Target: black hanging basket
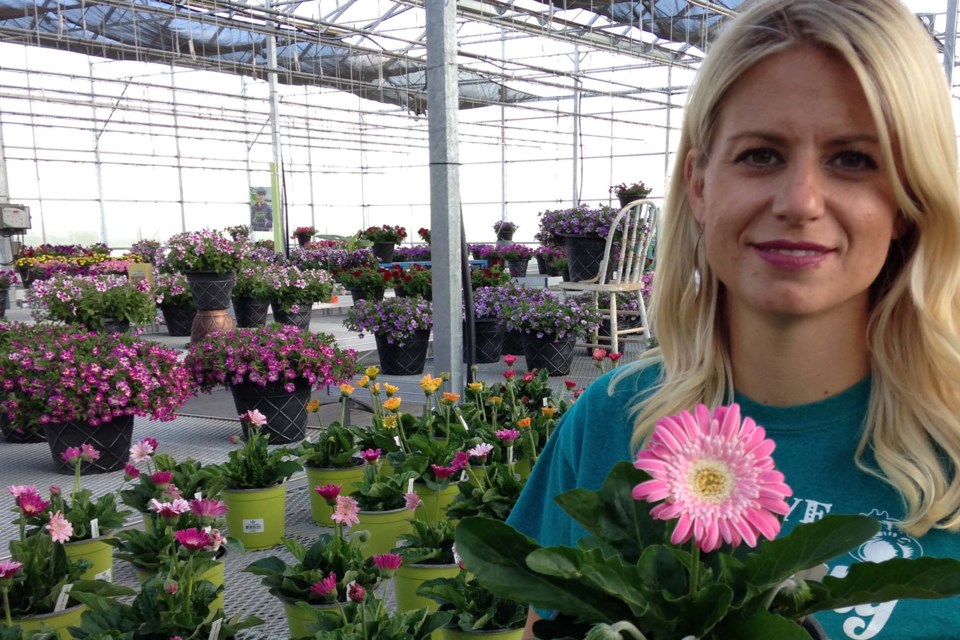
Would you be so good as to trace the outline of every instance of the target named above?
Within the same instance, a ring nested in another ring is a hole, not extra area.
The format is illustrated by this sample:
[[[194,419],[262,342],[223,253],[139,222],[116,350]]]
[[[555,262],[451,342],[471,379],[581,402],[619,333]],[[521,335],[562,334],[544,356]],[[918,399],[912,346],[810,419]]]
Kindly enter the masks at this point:
[[[558,341],[551,336],[539,338],[532,334],[523,333],[523,340],[524,352],[528,370],[538,369],[547,371],[548,376],[560,376],[569,374],[574,353],[575,337],[569,334],[565,339]]]
[[[522,336],[522,332],[514,330],[507,330],[504,335],[503,341],[501,347],[501,355],[514,355],[519,356],[523,354],[524,350]]]
[[[263,302],[247,297],[241,297],[233,300],[236,322],[236,327],[243,328],[261,327],[266,325],[267,317],[270,306],[270,301]]]
[[[357,288],[350,288],[349,292],[354,302],[359,300],[368,299],[379,301],[383,300],[385,292],[382,288],[377,290],[369,297],[364,290]]]
[[[538,269],[539,274],[544,275],[549,275],[549,267],[547,262],[543,255],[537,254],[535,257]]]
[[[108,318],[103,319],[103,328],[102,333],[107,334],[114,334],[116,333],[125,334],[129,333],[131,328],[130,321],[124,319]]]
[[[598,235],[566,235],[564,237],[570,280],[575,282],[588,280],[597,277],[604,253],[607,239]]]
[[[50,448],[56,472],[61,474],[72,475],[74,471],[73,465],[63,461],[62,455],[69,447],[79,447],[83,444],[90,444],[100,452],[99,460],[81,463],[81,474],[97,474],[122,470],[129,459],[129,450],[131,445],[134,420],[133,416],[115,417],[112,421],[95,426],[79,421],[64,423],[48,423],[43,425],[43,432]]]
[[[283,311],[275,301],[272,305],[274,321],[281,324],[292,325],[297,327],[303,331],[308,331],[312,315],[312,305],[304,305],[299,311],[295,313],[291,311]]]
[[[231,296],[235,281],[235,275],[231,273],[220,275],[213,272],[189,272],[185,274],[191,289],[195,308],[200,311],[225,309],[229,308],[231,301]]]
[[[40,431],[38,426],[22,426],[11,423],[5,414],[0,414],[0,430],[7,442],[18,444],[38,443],[46,441],[44,434]]]
[[[238,415],[256,409],[266,417],[268,423],[261,430],[269,436],[269,444],[287,444],[300,441],[305,437],[307,418],[306,406],[310,399],[312,389],[310,383],[304,378],[297,378],[292,381],[295,386],[294,392],[287,392],[284,388],[284,383],[269,383],[265,388],[253,383],[244,383],[230,386]],[[245,426],[243,436],[247,438],[247,431]]]
[[[516,229],[504,229],[496,232],[496,239],[499,241],[512,241]]]
[[[529,263],[529,259],[524,260],[510,261],[507,262],[510,274],[513,277],[525,277],[527,273]]]
[[[372,252],[379,262],[384,263],[392,262],[394,257],[395,247],[395,243],[391,242],[374,242],[372,249]]]
[[[170,336],[187,336],[191,335],[192,324],[197,311],[194,307],[172,306],[167,305],[160,308]]]
[[[387,342],[387,336],[383,334],[374,334],[382,373],[389,375],[406,375],[423,374],[429,341],[430,330],[417,330],[414,335],[406,340],[402,346],[396,343],[392,344]]]
[[[485,364],[497,362],[500,358],[501,350],[505,334],[504,325],[494,318],[475,319],[475,359],[477,364]],[[464,361],[467,362],[466,353],[467,346],[466,339],[466,324],[464,324],[464,348],[465,354]]]

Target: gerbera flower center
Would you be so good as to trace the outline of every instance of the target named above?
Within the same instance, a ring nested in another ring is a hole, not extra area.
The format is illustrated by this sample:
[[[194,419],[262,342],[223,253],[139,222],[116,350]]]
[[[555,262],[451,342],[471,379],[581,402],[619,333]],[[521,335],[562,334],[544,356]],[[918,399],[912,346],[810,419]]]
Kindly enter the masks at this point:
[[[719,460],[703,459],[691,465],[688,475],[688,484],[690,488],[700,500],[712,503],[719,503],[725,500],[732,491],[734,478],[725,464]]]

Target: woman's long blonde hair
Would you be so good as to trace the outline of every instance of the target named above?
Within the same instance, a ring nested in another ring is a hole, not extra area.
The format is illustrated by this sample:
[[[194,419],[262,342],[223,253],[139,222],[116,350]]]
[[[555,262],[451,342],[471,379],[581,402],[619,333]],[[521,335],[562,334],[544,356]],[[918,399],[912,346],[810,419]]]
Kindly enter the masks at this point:
[[[666,200],[651,307],[652,323],[661,346],[612,381],[655,362],[662,365],[662,383],[648,398],[632,407],[636,419],[632,445],[639,447],[659,418],[703,402],[712,406],[732,401],[733,383],[727,336],[720,311],[722,288],[697,245],[699,232],[687,200],[683,166],[689,151],[695,150],[702,163],[711,147],[711,137],[726,92],[744,72],[765,57],[796,45],[816,45],[831,50],[848,63],[859,79],[877,128],[886,167],[897,167],[891,173],[895,195],[909,231],[891,245],[887,261],[873,288],[873,307],[867,335],[871,352],[872,389],[865,429],[856,456],[859,465],[866,447],[873,447],[880,475],[901,493],[907,509],[900,527],[917,536],[933,527],[960,531],[960,365],[960,193],[958,189],[956,137],[946,82],[929,35],[898,0],[769,0],[759,3],[732,22],[711,49],[690,92],[674,172]],[[703,276],[702,292],[696,295],[693,282],[695,266]]]

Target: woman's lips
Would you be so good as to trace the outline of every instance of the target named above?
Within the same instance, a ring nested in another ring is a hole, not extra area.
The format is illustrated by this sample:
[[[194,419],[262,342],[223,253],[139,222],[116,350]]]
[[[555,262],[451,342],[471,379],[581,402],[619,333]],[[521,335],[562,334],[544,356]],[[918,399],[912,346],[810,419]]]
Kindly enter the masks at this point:
[[[772,266],[783,269],[800,270],[815,267],[824,261],[832,251],[827,247],[816,243],[787,241],[778,240],[758,243],[752,245],[760,258]]]

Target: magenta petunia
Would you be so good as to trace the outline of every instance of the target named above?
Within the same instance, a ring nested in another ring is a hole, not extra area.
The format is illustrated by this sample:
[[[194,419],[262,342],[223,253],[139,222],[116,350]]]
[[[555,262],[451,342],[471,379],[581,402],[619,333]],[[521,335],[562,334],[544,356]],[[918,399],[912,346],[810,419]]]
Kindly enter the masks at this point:
[[[775,470],[772,454],[776,444],[765,436],[765,430],[748,417],[741,420],[739,405],[721,406],[711,411],[701,403],[692,413],[685,411],[662,419],[658,422],[646,448],[638,453],[634,466],[650,474],[652,479],[639,484],[633,490],[633,499],[659,503],[650,510],[651,516],[663,520],[677,520],[670,541],[675,544],[684,543],[692,537],[699,548],[706,552],[718,549],[724,542],[737,546],[742,542],[754,548],[760,536],[773,540],[782,524],[776,514],[786,515],[789,509],[785,500],[793,491],[784,482],[783,474]]]

